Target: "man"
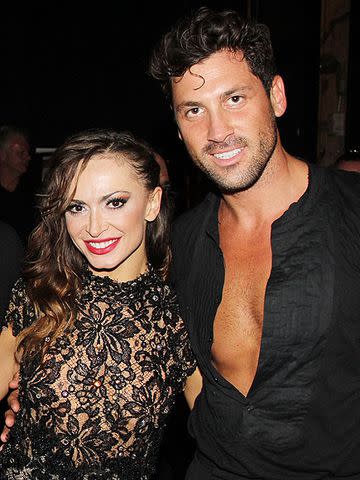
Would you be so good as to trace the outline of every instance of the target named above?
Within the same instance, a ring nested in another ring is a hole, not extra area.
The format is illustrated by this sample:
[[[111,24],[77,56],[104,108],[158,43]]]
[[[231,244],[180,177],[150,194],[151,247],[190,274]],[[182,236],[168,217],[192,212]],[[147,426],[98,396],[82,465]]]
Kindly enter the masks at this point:
[[[335,163],[334,167],[338,169],[343,170],[360,173],[360,154],[358,149],[352,149],[340,155],[337,159]]]
[[[31,157],[30,154],[30,148],[26,132],[18,127],[7,125],[0,126],[0,201],[1,205],[0,214],[0,219],[13,226],[22,239],[25,244],[29,233],[34,225],[34,201],[32,189],[33,185],[24,175],[27,171]]]
[[[288,154],[282,146],[276,121],[286,110],[286,98],[283,80],[276,73],[269,33],[265,26],[243,21],[236,12],[226,11],[218,13],[202,7],[192,17],[182,20],[164,36],[153,53],[149,72],[160,82],[171,101],[179,133],[196,165],[218,185],[219,195],[210,194],[200,205],[177,220],[173,233],[173,280],[203,378],[203,385],[189,420],[189,429],[197,444],[197,451],[187,473],[187,480],[210,480],[261,479],[278,480],[301,479],[360,478],[360,324],[359,320],[360,302],[360,180],[354,176],[309,165]]]

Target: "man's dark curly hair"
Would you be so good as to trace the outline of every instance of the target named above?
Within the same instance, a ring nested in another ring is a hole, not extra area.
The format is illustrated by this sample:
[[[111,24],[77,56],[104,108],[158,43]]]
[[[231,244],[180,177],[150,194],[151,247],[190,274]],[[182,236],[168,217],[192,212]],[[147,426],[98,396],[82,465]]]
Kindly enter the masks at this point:
[[[167,98],[171,98],[171,77],[182,77],[190,67],[207,58],[212,54],[224,49],[236,52],[241,51],[252,73],[261,80],[268,95],[276,70],[269,30],[266,25],[245,20],[236,11],[228,10],[217,12],[206,7],[202,7],[190,16],[179,20],[171,30],[163,35],[159,43],[153,50],[150,61],[149,72],[152,77],[160,81],[161,86]]]

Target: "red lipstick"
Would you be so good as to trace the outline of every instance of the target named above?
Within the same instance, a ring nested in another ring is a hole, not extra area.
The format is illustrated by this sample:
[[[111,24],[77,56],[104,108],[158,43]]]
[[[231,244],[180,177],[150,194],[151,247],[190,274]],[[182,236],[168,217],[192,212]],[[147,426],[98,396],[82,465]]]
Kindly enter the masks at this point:
[[[103,255],[108,253],[115,249],[121,239],[121,237],[117,237],[119,238],[112,238],[97,240],[84,240],[84,242],[88,250],[92,253],[98,255]],[[100,246],[100,244],[109,244],[107,245]],[[97,244],[98,246],[94,246]]]

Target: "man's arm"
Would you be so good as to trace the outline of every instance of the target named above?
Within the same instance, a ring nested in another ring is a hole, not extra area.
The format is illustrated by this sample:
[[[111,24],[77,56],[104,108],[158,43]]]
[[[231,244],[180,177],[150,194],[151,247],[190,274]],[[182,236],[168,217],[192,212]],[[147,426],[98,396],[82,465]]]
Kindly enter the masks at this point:
[[[2,329],[0,335],[0,369],[1,373],[0,380],[0,400],[4,398],[8,394],[9,388],[9,384],[18,370],[18,364],[15,357],[16,347],[16,338],[13,334],[11,326]]]
[[[185,398],[189,407],[191,411],[196,399],[200,392],[202,388],[202,377],[198,367],[194,372],[186,381],[184,392]]]
[[[18,399],[18,394],[19,376],[18,371],[12,379],[9,384],[9,388],[13,390],[9,395],[7,399],[8,406],[11,407],[5,413],[5,425],[1,434],[0,437],[1,442],[6,443],[8,434],[11,428],[14,424],[16,420],[16,416],[20,409],[20,405]]]

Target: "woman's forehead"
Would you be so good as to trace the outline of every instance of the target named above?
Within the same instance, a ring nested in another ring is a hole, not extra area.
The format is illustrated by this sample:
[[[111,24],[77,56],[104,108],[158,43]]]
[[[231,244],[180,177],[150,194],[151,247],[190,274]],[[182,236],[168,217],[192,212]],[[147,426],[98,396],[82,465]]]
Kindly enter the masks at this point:
[[[71,196],[78,193],[84,194],[91,191],[93,195],[98,191],[99,194],[112,189],[123,190],[127,190],[142,187],[142,183],[135,169],[123,155],[115,154],[100,154],[92,157],[85,162],[80,163],[74,176],[71,182],[70,191]]]

